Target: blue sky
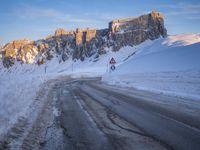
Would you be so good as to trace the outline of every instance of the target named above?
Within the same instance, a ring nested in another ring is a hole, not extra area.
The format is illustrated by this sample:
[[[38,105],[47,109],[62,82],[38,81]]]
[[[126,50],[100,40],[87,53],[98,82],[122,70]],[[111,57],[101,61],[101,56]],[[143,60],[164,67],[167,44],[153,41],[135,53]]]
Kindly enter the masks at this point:
[[[56,28],[60,28],[61,27],[67,30],[74,29],[80,27],[107,28],[109,21],[116,18],[121,18],[125,17],[136,16],[150,12],[152,10],[156,10],[164,13],[165,17],[165,24],[169,34],[190,33],[196,32],[200,32],[200,0],[131,0],[1,0],[0,11],[0,45],[9,41],[16,39],[27,39],[34,40],[45,37],[50,34],[53,34]]]

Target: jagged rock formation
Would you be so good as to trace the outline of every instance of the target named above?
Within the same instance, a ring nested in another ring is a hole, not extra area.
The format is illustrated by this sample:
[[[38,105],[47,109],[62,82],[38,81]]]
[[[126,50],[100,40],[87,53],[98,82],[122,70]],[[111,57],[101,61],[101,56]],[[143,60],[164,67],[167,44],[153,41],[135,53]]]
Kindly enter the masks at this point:
[[[3,63],[5,67],[10,67],[13,63],[14,65],[15,60],[24,61],[22,62],[28,63],[32,63],[35,57],[38,53],[38,51],[36,47],[35,48],[34,43],[33,41],[25,40],[18,40],[14,41],[5,45],[2,52],[3,56],[4,56]]]
[[[164,37],[168,34],[164,26],[164,19],[162,14],[158,12],[153,11],[149,14],[136,17],[114,20],[109,23],[108,29],[97,30],[89,28],[83,29],[78,29],[70,31],[65,31],[67,30],[61,28],[56,30],[54,35],[44,39],[36,41],[20,40],[14,41],[7,44],[2,48],[1,52],[3,63],[5,67],[9,67],[13,65],[15,61],[19,61],[23,63],[31,63],[35,62],[39,64],[39,65],[44,63],[48,60],[50,60],[54,57],[58,57],[59,61],[66,61],[71,55],[73,59],[80,59],[83,61],[85,57],[90,57],[95,54],[97,56],[106,53],[105,48],[108,47],[112,47],[113,51],[118,51],[121,47],[138,45],[148,39],[153,40],[159,38],[160,36]]]

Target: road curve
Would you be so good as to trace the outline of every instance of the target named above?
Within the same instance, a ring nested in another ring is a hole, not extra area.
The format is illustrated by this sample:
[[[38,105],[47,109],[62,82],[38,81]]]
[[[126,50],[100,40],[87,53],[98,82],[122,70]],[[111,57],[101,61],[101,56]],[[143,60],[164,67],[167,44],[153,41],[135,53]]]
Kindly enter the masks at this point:
[[[70,79],[63,78],[51,81],[52,85],[49,89],[48,94],[44,101],[44,105],[35,122],[26,134],[22,132],[17,132],[21,137],[20,140],[22,143],[15,144],[15,149],[30,149],[53,150],[57,149],[62,150],[68,149],[73,150],[128,150],[132,149],[151,150],[164,150],[168,149],[181,150],[200,150],[200,102],[181,98],[167,96],[134,89],[128,89],[113,87],[101,83],[99,78],[87,79]],[[9,149],[9,143],[16,143],[15,136],[14,138],[12,132],[9,139],[15,139],[12,141],[0,143],[0,149]],[[20,134],[26,135],[26,137],[22,137]]]
[[[192,115],[184,112],[184,107],[188,107],[186,103],[183,108],[179,110],[175,108],[183,107],[179,103],[167,104],[168,100],[163,104],[155,101],[157,100],[162,101],[171,98],[156,94],[151,97],[155,100],[151,101],[141,94],[138,96],[131,95],[126,92],[117,90],[104,85],[98,81],[92,80],[77,80],[73,82],[65,82],[59,83],[60,94],[57,95],[60,102],[59,110],[61,110],[60,125],[63,129],[66,136],[65,137],[64,141],[67,141],[66,147],[70,149],[110,149],[108,150],[117,149],[166,149],[189,150],[200,150],[200,117],[197,115]],[[190,109],[194,108],[196,112],[200,112],[200,108],[190,105]]]

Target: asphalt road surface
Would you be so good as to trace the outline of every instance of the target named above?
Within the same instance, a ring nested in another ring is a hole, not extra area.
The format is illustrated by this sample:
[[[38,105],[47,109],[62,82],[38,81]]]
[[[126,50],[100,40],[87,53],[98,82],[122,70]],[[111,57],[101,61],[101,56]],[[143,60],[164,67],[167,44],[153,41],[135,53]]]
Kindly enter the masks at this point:
[[[29,132],[23,139],[21,144],[15,147],[19,149],[68,150],[141,150],[160,150],[164,149],[187,150],[200,150],[200,102],[193,100],[188,100],[181,98],[166,96],[162,94],[158,94],[132,89],[119,88],[106,85],[100,82],[100,78],[90,79],[76,79],[71,80],[63,78],[51,82],[53,86],[49,86],[48,96],[46,97],[45,104],[35,123]],[[9,149],[9,147],[4,143],[3,149]]]

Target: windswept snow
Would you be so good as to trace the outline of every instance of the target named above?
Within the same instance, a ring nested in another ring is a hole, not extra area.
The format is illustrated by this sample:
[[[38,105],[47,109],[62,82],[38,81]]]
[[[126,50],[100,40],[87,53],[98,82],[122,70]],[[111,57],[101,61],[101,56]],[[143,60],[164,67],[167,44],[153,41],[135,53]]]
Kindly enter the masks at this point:
[[[103,81],[107,82],[110,84],[116,84],[122,86],[133,87],[141,89],[148,90],[156,92],[161,92],[174,95],[186,97],[190,97],[199,99],[200,97],[200,48],[200,34],[185,34],[181,35],[170,36],[165,39],[159,39],[155,41],[148,41],[138,46],[138,50],[136,54],[128,61],[117,67],[117,68],[114,72],[108,73],[103,76]]]
[[[171,36],[167,37],[167,39],[161,44],[165,44],[169,46],[184,46],[193,44],[198,43],[200,42],[200,33],[196,33],[198,34],[181,34],[173,36]]]
[[[196,69],[194,70],[200,69],[200,65],[199,60],[200,52],[199,47],[200,49],[200,43],[196,43],[191,45],[174,47],[166,47],[165,45],[165,50],[158,50],[157,45],[153,45],[148,49],[146,51],[146,48],[141,51],[143,52],[141,52],[126,63],[120,66],[120,68],[116,70],[116,73],[120,74],[129,73],[156,72],[177,71],[187,70]],[[152,50],[157,49],[154,51]],[[156,43],[159,44],[161,43]]]

